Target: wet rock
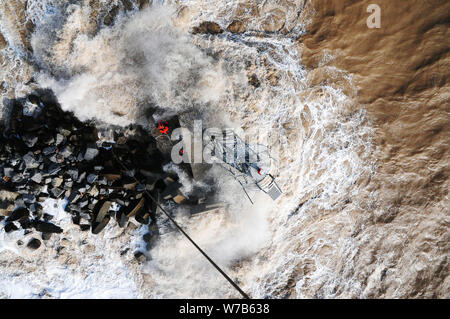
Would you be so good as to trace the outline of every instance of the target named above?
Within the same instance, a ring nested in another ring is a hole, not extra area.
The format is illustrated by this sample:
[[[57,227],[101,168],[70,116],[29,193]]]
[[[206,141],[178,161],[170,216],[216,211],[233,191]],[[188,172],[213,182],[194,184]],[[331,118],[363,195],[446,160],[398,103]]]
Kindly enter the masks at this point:
[[[14,169],[9,167],[4,167],[4,176],[8,178],[12,178],[14,175]]]
[[[32,204],[36,202],[36,197],[32,194],[24,194],[23,193],[22,198],[25,204]]]
[[[143,252],[139,251],[137,251],[134,253],[134,257],[139,263],[143,263],[146,262],[146,257]]]
[[[38,168],[40,163],[37,161],[33,153],[31,152],[30,152],[23,156],[23,160],[27,169],[33,169]]]
[[[112,25],[114,21],[114,19],[117,15],[119,11],[119,7],[118,6],[114,6],[109,12],[107,16],[104,19],[104,24],[108,26]]]
[[[30,229],[32,226],[32,224],[30,220],[26,218],[24,218],[19,220],[19,223],[22,229]]]
[[[58,128],[58,132],[65,137],[69,137],[71,135],[71,131],[67,130],[63,128]]]
[[[54,163],[51,163],[45,170],[45,175],[50,176],[56,175],[61,169],[61,168],[58,164]]]
[[[147,232],[147,233],[143,235],[143,239],[146,243],[150,243],[150,241],[151,241],[153,237],[153,233],[151,232]]]
[[[57,146],[61,144],[65,139],[65,137],[63,135],[59,134],[57,134],[56,137],[55,145],[57,145]]]
[[[257,76],[255,75],[257,74],[252,74],[252,75],[248,77],[248,80],[249,84],[256,88],[260,87],[261,84]]]
[[[43,143],[47,145],[51,145],[54,144],[55,141],[53,136],[52,135],[48,133],[45,133],[41,135],[41,139]]]
[[[77,205],[81,208],[84,208],[88,206],[89,205],[89,201],[88,200],[84,200],[82,201]]]
[[[47,147],[42,150],[42,154],[46,156],[50,155],[51,154],[55,153],[56,149],[56,147],[54,146],[50,146],[48,147]]]
[[[86,172],[82,172],[84,173],[81,173],[81,176],[80,174],[77,180],[77,184],[78,182],[79,184],[83,182],[83,181],[86,177]]]
[[[192,31],[193,34],[219,34],[223,32],[222,28],[217,24],[218,23],[208,21],[204,21],[198,26],[193,28]]]
[[[62,196],[65,192],[64,190],[56,187],[50,190],[50,192],[53,196],[53,197],[57,199]]]
[[[184,203],[185,201],[186,203],[187,198],[182,195],[177,195],[172,198],[172,199],[175,203],[180,204]]]
[[[68,145],[64,147],[60,150],[59,154],[65,158],[69,158],[72,154],[73,156],[73,151],[72,147],[71,147]]]
[[[19,195],[17,192],[13,192],[5,190],[0,190],[0,203],[3,202],[7,201],[9,202],[13,201],[17,199]]]
[[[41,236],[42,240],[49,240],[51,238],[52,234],[53,233],[42,233]]]
[[[99,191],[97,187],[95,186],[94,186],[90,189],[92,190],[89,190],[88,194],[92,197],[97,197],[99,193]]]
[[[22,137],[23,142],[30,148],[34,147],[36,144],[38,140],[38,137],[33,134],[24,134]]]
[[[179,188],[183,185],[179,184],[181,183],[176,182],[172,183],[165,188],[161,195],[163,199],[167,200],[170,199],[174,198],[175,196],[179,195]]]
[[[126,227],[125,226],[128,220],[128,218],[124,212],[123,211],[119,211],[116,215],[116,219],[120,228]]]
[[[74,216],[72,216],[72,222],[77,225],[79,225],[81,220],[80,215],[78,214]]]
[[[71,203],[76,203],[81,197],[81,195],[76,190],[72,189],[70,194],[68,198],[68,202]]]
[[[98,210],[99,211],[95,213],[96,217],[95,221],[98,223],[99,223],[104,219],[108,212],[111,206],[112,202],[108,201],[104,201],[106,202],[99,202],[98,206],[97,204]]]
[[[137,0],[137,5],[138,3],[139,10],[141,10],[147,7],[148,7],[150,0]]]
[[[10,232],[18,230],[18,228],[15,224],[11,222],[12,223],[7,223],[4,228],[4,229],[6,233],[10,233]]]
[[[42,178],[43,178],[41,173],[38,172],[34,174],[31,178],[32,181],[39,184],[42,182]]]
[[[41,245],[41,241],[35,238],[33,238],[28,242],[27,247],[33,250],[34,250],[38,249]]]
[[[2,217],[9,216],[12,212],[14,208],[14,204],[6,202],[0,201],[0,216]]]
[[[53,178],[51,183],[54,188],[56,188],[60,187],[63,182],[63,179],[59,177],[55,177],[57,178]]]
[[[92,232],[93,234],[97,234],[101,232],[106,226],[109,222],[110,220],[110,216],[106,216],[100,223],[94,223],[92,226]]]
[[[78,173],[79,174],[77,169],[70,169],[66,171],[66,174],[70,176],[72,180],[78,180],[78,175],[79,177]]]
[[[131,1],[132,0],[121,0],[121,1],[123,5],[125,10],[128,11],[132,10],[133,9],[133,5]]]
[[[228,26],[226,30],[229,32],[234,33],[241,33],[245,31],[245,26],[244,22],[243,22],[239,20],[233,20]]]
[[[90,161],[94,159],[99,153],[98,149],[92,147],[88,147],[85,152],[84,154],[84,158],[86,161]]]
[[[80,227],[81,231],[87,231],[89,230],[91,226],[88,224],[80,224]]]
[[[36,230],[45,233],[62,233],[63,231],[60,227],[48,222],[40,221],[35,221],[37,220],[33,221],[33,225]]]
[[[87,182],[90,184],[95,183],[93,182],[97,181],[98,177],[98,175],[92,173],[88,175],[87,178]]]
[[[45,213],[43,214],[43,218],[45,221],[49,221],[53,219],[54,218],[53,215],[47,214],[49,213]]]
[[[135,220],[140,223],[145,225],[149,223],[150,221],[150,212],[147,207],[144,207],[144,209],[141,209],[135,216]]]
[[[29,217],[29,213],[28,209],[23,207],[18,207],[20,208],[15,209],[11,214],[6,220],[6,222],[11,222],[16,221],[23,218],[27,218]]]
[[[133,209],[127,214],[128,219],[129,218],[135,215],[144,207],[145,200],[143,197],[140,201],[135,204]]]

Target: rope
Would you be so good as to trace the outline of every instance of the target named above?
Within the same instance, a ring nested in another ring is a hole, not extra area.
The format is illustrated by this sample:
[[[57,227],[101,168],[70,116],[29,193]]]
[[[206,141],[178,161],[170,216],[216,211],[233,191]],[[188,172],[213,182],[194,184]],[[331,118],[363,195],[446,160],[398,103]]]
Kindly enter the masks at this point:
[[[158,201],[156,201],[150,193],[145,188],[145,192],[148,197],[156,203],[156,204],[180,232],[191,242],[194,246],[216,269],[242,296],[245,299],[250,299],[248,295],[224,272],[191,238],[175,221],[164,208],[160,205]],[[112,148],[111,150],[113,155],[116,159],[119,164],[127,171],[128,169],[123,162],[119,160],[119,159],[114,152]],[[133,176],[134,180],[138,183],[140,183],[135,176]]]

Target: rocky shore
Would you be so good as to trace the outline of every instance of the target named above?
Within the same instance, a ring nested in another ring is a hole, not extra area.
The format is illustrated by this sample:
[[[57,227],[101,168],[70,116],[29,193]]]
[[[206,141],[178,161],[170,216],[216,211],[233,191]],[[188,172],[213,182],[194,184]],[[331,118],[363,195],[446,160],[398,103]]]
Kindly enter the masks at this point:
[[[72,113],[62,111],[59,105],[50,91],[39,91],[24,98],[9,101],[9,121],[1,128],[0,145],[0,217],[1,225],[7,233],[24,229],[26,234],[34,232],[33,237],[25,244],[31,249],[39,248],[42,240],[47,240],[54,234],[62,233],[65,231],[51,221],[53,216],[43,211],[42,204],[47,198],[58,199],[66,199],[65,211],[72,216],[73,223],[80,226],[80,231],[90,231],[94,234],[100,233],[108,223],[116,222],[118,227],[126,227],[131,218],[148,227],[148,232],[143,236],[148,251],[158,238],[158,229],[156,225],[157,204],[154,200],[179,204],[196,205],[200,199],[192,195],[188,197],[180,191],[181,184],[177,175],[164,172],[163,167],[170,159],[162,144],[157,140],[161,134],[157,129],[149,133],[139,126],[117,127],[109,127],[99,131],[93,123],[84,123],[75,118]],[[134,256],[139,260],[143,258],[142,252],[137,252]]]

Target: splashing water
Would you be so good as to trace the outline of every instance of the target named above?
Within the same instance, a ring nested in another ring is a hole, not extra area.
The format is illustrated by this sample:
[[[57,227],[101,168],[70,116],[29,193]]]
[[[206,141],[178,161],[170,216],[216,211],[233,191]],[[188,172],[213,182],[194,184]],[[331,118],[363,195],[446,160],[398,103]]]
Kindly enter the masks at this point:
[[[237,1],[192,1],[185,1],[182,9],[175,6],[152,7],[141,12],[121,13],[113,26],[96,30],[91,21],[92,9],[81,5],[62,6],[58,1],[30,2],[28,14],[35,17],[36,29],[32,40],[38,71],[38,85],[51,87],[56,93],[63,108],[72,111],[82,119],[96,119],[107,123],[123,125],[141,120],[140,116],[148,105],[155,105],[177,111],[195,107],[204,114],[208,124],[223,124],[242,129],[247,136],[260,138],[278,160],[279,172],[277,179],[284,193],[275,203],[263,194],[252,193],[256,203],[253,207],[242,194],[239,185],[218,168],[211,172],[220,179],[221,199],[230,204],[229,212],[188,219],[182,213],[176,217],[195,241],[253,297],[333,297],[340,288],[355,296],[361,288],[351,278],[351,260],[357,249],[351,237],[341,235],[351,233],[352,217],[358,210],[359,203],[351,199],[358,191],[358,181],[361,176],[371,174],[373,169],[369,160],[371,131],[363,110],[352,110],[348,99],[341,90],[328,85],[310,86],[307,81],[308,71],[301,66],[299,46],[295,39],[302,34],[304,21],[294,20],[303,7],[301,1],[290,10],[280,5],[270,4],[259,8],[260,16],[249,22],[248,32],[238,34],[226,32],[216,36],[188,34],[187,30],[203,21],[215,21],[224,27],[237,16]],[[78,278],[78,270],[74,268],[69,271],[58,270],[58,276],[77,283],[70,293],[55,292],[51,296],[67,297],[88,296],[93,297],[109,283],[109,279],[99,275],[105,266],[121,275],[120,284],[110,296],[148,297],[236,297],[235,292],[186,240],[177,233],[166,233],[150,253],[152,259],[144,266],[133,265],[118,254],[129,236],[137,236],[142,228],[112,241],[110,233],[82,239],[103,251],[96,260],[94,252],[86,252],[92,256],[76,256],[78,252],[72,251],[68,258],[85,258],[91,277]],[[276,28],[275,8],[286,14],[288,32],[269,31]],[[52,273],[49,255],[41,254],[43,274]],[[29,278],[37,288],[56,284]],[[260,85],[250,85],[249,76],[257,77]],[[77,234],[70,232],[66,236],[78,240]],[[134,239],[133,246],[143,244]],[[56,33],[44,32],[56,28]]]

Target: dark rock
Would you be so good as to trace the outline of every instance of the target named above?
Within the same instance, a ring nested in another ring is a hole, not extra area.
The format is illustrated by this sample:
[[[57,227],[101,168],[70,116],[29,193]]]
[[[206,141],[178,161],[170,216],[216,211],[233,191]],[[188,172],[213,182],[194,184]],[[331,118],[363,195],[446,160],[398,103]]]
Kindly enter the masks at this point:
[[[106,226],[109,222],[110,220],[110,216],[106,216],[100,223],[94,223],[92,226],[92,232],[93,234],[97,234],[101,232]]]
[[[27,169],[33,169],[38,168],[40,163],[38,162],[33,153],[29,152],[23,156],[23,160],[25,164]]]
[[[68,145],[64,147],[60,150],[59,154],[65,158],[69,158],[73,153],[73,149]],[[73,178],[75,179],[78,177]]]
[[[124,212],[123,211],[119,211],[116,215],[116,219],[120,228],[126,227],[125,226],[128,220],[128,218]]]
[[[29,229],[33,226],[32,225],[29,219],[23,218],[24,219],[20,219],[19,222],[21,226],[22,229]]]
[[[42,240],[49,240],[51,238],[52,234],[53,233],[46,233],[44,232],[41,234]]]
[[[78,206],[81,208],[84,208],[88,206],[89,202],[88,200],[84,200],[80,202]]]
[[[135,202],[133,206],[131,207],[135,207],[127,214],[128,219],[129,218],[135,215],[144,207],[145,200],[143,197],[139,202]]]
[[[53,187],[57,188],[60,187],[63,182],[63,179],[59,177],[54,177],[56,178],[53,178],[51,183]]]
[[[4,228],[5,232],[7,233],[18,230],[18,228],[15,224],[11,222],[12,223],[7,223]]]
[[[71,203],[76,203],[81,197],[81,196],[78,192],[77,190],[72,189],[70,194],[68,198],[68,202]]]
[[[112,7],[112,8],[104,19],[104,24],[108,26],[112,25],[115,17],[116,17],[119,11],[119,7],[117,6]]]
[[[62,233],[63,231],[60,227],[48,222],[34,220],[33,223],[34,228],[38,231],[48,233]]]
[[[87,182],[90,184],[95,183],[93,182],[97,181],[98,177],[98,175],[92,173],[88,175],[87,178]]]
[[[255,74],[252,74],[248,79],[249,84],[256,88],[260,87],[261,84],[259,80]]]
[[[81,224],[80,223],[80,221],[81,219],[79,214],[76,215],[72,217],[72,222],[77,225]]]
[[[227,32],[228,31],[232,33],[241,33],[245,31],[245,26],[243,22],[238,20],[233,20],[227,28]]]
[[[86,231],[90,229],[90,225],[88,224],[80,224],[80,227],[81,231]]]
[[[34,147],[38,140],[38,137],[36,135],[32,134],[24,134],[22,137],[23,142],[30,148]]]
[[[54,163],[51,163],[45,170],[45,174],[51,176],[56,175],[61,169],[61,168],[58,164]]]
[[[38,249],[41,245],[41,241],[35,238],[33,238],[28,242],[27,247],[34,250]]]
[[[46,213],[43,214],[43,218],[45,221],[49,221],[52,220],[54,216]]]
[[[38,172],[34,174],[31,178],[31,180],[35,182],[36,183],[40,184],[42,181],[42,174]]]
[[[218,23],[208,21],[204,21],[198,26],[193,28],[192,33],[195,34],[219,34],[223,32],[222,28],[217,24]]]
[[[32,204],[36,202],[36,197],[32,194],[24,194],[23,193],[22,198],[24,201],[24,203],[28,204]]]
[[[140,251],[136,251],[134,254],[134,256],[137,261],[141,263],[146,262],[146,257],[143,252]]]
[[[28,209],[23,207],[18,207],[20,208],[15,209],[12,213],[6,220],[6,222],[9,222],[16,221],[23,218],[27,218],[29,217],[29,213]]]
[[[68,182],[67,180],[64,184],[63,188],[66,190],[71,190],[71,189],[73,186],[74,182],[70,180]]]
[[[41,136],[41,139],[44,144],[49,145],[54,144],[54,138],[51,134],[47,133],[43,133]]]
[[[14,174],[14,169],[9,167],[4,167],[4,176],[8,178],[12,178],[13,177],[15,173]]]
[[[79,174],[77,169],[73,168],[74,169],[68,169],[66,172],[67,175],[71,177],[70,178],[74,181],[79,179],[78,178]]]
[[[56,187],[50,190],[50,192],[56,199],[60,197],[60,196],[64,194],[64,190]]]
[[[65,138],[63,135],[59,134],[56,135],[56,140],[55,144],[58,145],[59,145],[64,142]]]
[[[55,153],[57,148],[54,146],[51,146],[47,147],[42,150],[42,154],[46,156],[50,155],[51,154]]]
[[[86,161],[90,161],[94,159],[99,153],[98,149],[92,147],[88,147],[85,152],[84,154],[84,158]]]
[[[95,221],[98,223],[99,223],[104,219],[108,212],[111,206],[112,202],[108,201],[100,201],[96,206],[96,212],[94,212],[94,213],[96,217]]]
[[[149,211],[145,211],[145,209],[141,210],[135,215],[135,220],[142,224],[148,224],[150,220],[150,213]]]
[[[79,176],[77,180],[77,183],[80,183],[78,184],[83,183],[81,182],[85,179],[86,175],[86,172],[84,172],[80,175]]]
[[[178,189],[183,185],[179,184],[181,183],[176,182],[172,183],[165,188],[161,195],[163,199],[167,200],[173,198],[179,194]]]
[[[146,243],[150,243],[151,240],[153,236],[152,232],[149,232],[143,235],[143,239]]]

